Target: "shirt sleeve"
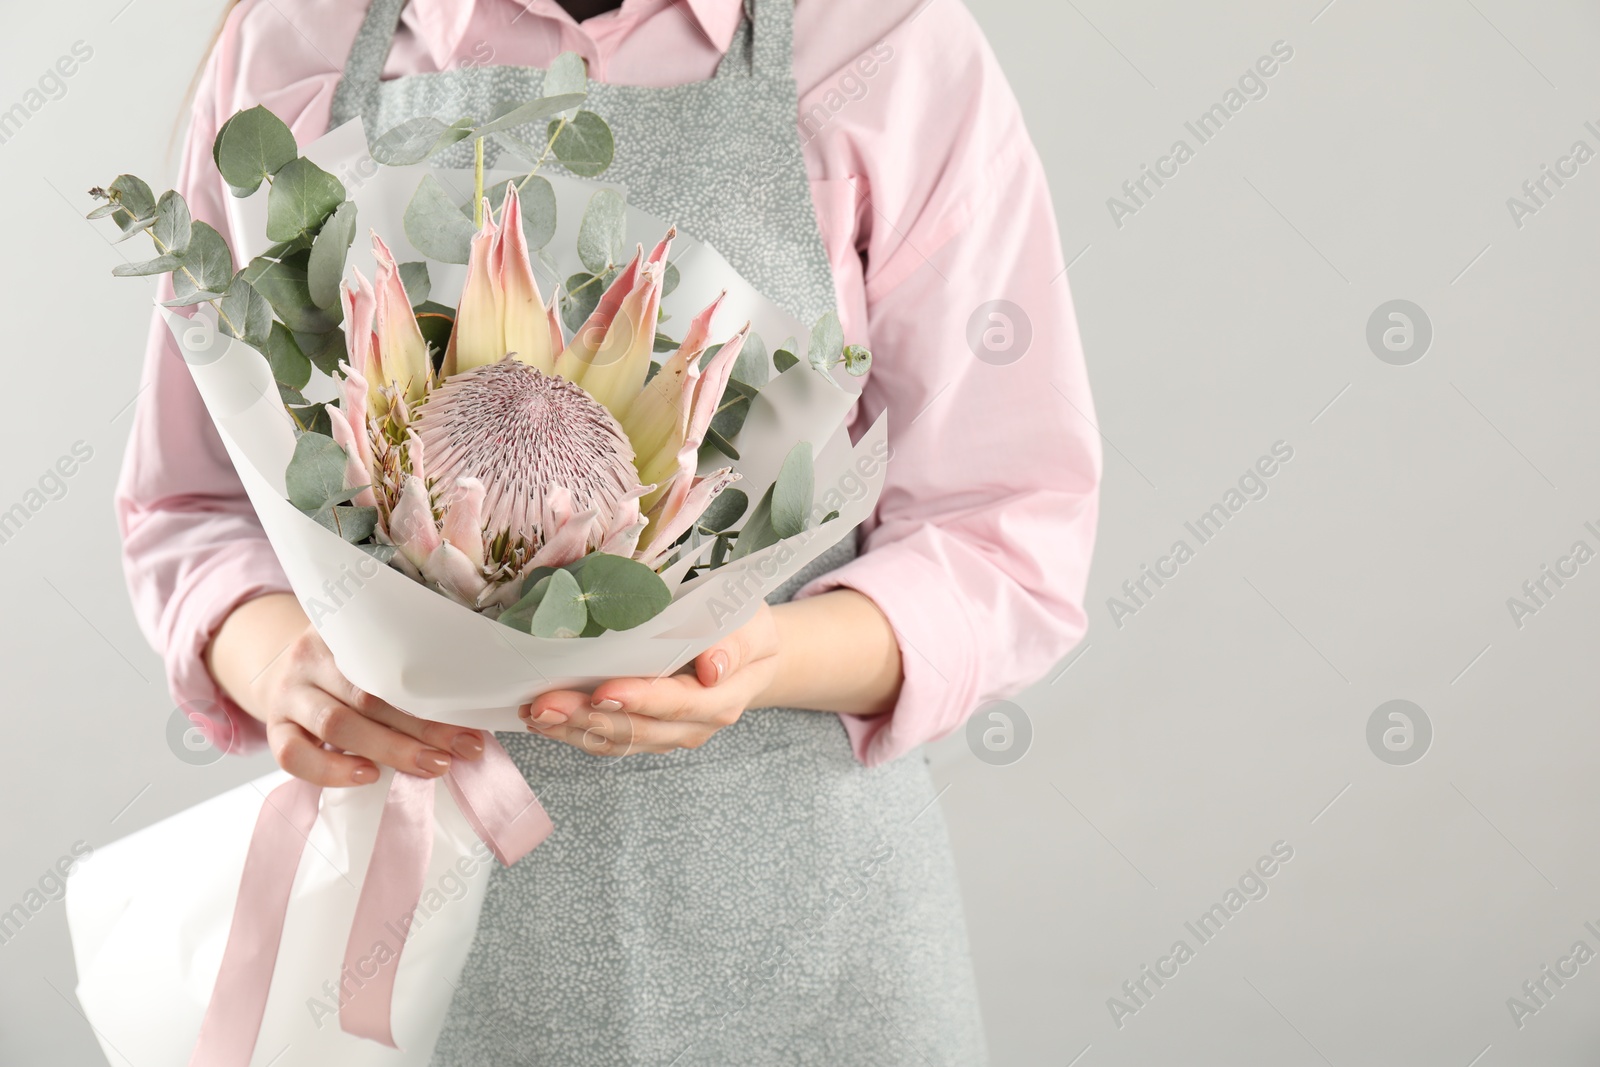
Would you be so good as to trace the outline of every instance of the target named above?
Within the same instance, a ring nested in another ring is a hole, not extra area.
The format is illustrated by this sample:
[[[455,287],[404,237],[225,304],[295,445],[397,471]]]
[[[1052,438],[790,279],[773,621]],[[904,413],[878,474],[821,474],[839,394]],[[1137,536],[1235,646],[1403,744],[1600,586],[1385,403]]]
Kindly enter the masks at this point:
[[[840,114],[822,151],[855,176],[858,249],[865,263],[866,314],[874,360],[854,418],[858,433],[887,409],[891,451],[880,501],[864,530],[861,556],[799,590],[801,598],[845,587],[871,597],[895,629],[905,676],[896,706],[877,717],[843,716],[858,760],[877,765],[952,732],[982,703],[1014,694],[1040,678],[1080,640],[1088,626],[1083,601],[1096,527],[1102,453],[1048,185],[1013,95],[975,22],[956,0],[935,0],[885,39],[893,53],[862,99]]]
[[[249,752],[264,745],[264,727],[223,693],[205,666],[204,653],[213,635],[234,608],[249,599],[290,589],[160,310],[152,314],[140,392],[115,497],[115,508],[122,540],[124,572],[138,621],[147,639],[164,658],[171,695],[215,746],[227,752]],[[226,238],[225,189],[210,156],[217,127],[219,49],[214,50],[201,76],[174,188],[185,197],[193,218],[215,227]],[[170,276],[162,275],[156,300],[174,297]]]

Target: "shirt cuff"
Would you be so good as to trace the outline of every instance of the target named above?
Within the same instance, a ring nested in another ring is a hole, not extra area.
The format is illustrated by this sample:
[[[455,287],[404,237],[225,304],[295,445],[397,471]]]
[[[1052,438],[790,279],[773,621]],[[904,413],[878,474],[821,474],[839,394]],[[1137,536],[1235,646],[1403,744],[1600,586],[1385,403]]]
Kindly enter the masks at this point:
[[[238,543],[207,560],[178,593],[164,653],[169,688],[176,703],[214,748],[229,754],[250,754],[266,746],[265,726],[229,698],[217,684],[205,663],[205,652],[213,636],[231,612],[242,603],[267,594],[293,592],[269,543],[264,540]]]
[[[874,716],[840,715],[857,759],[865,766],[875,766],[903,756],[924,743],[947,735],[960,726],[974,705],[977,683],[974,656],[979,645],[962,602],[951,589],[951,566],[943,559],[937,541],[926,529],[872,550],[808,583],[795,594],[795,600],[846,587],[870,598],[890,621],[900,650],[903,680],[894,708]]]

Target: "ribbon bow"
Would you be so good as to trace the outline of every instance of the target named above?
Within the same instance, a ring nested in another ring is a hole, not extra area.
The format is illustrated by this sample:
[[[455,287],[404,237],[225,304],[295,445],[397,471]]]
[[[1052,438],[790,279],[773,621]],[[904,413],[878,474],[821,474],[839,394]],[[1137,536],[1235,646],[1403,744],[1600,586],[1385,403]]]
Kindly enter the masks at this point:
[[[304,847],[319,813],[322,788],[296,778],[275,788],[264,801],[253,832],[223,958],[189,1067],[247,1067],[259,1036],[295,876]],[[433,848],[434,781],[396,772],[390,786],[345,951],[344,967],[368,960],[362,950],[382,937],[387,916],[403,916],[397,926],[407,931],[421,895]],[[487,733],[481,760],[455,762],[443,778],[468,823],[501,864],[510,866],[544,840],[553,828],[550,818],[504,749]],[[378,963],[378,971],[358,997],[339,1010],[342,1030],[393,1048],[391,1009],[394,983],[404,942],[393,954]]]

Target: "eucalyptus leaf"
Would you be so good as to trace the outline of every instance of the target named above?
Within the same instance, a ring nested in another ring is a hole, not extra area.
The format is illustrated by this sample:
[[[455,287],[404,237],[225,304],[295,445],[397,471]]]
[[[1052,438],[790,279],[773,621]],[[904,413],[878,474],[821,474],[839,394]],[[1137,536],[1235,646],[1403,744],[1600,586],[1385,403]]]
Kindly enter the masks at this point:
[[[324,401],[309,404],[290,406],[289,410],[299,425],[307,431],[331,437],[331,423],[328,414],[328,405]]]
[[[404,229],[413,246],[430,258],[448,263],[463,264],[468,262],[471,241],[476,230],[449,193],[433,174],[428,174],[423,177],[404,214]]]
[[[706,431],[705,440],[700,453],[702,459],[708,455],[708,449],[720,452],[728,458],[736,461],[740,459],[740,455],[729,440],[713,426],[709,426]]]
[[[569,172],[581,177],[595,177],[608,168],[614,157],[615,147],[612,133],[608,125],[594,112],[581,110],[562,126],[561,119],[551,122],[547,130],[547,138],[552,140],[552,154]]]
[[[226,240],[205,222],[191,222],[189,229],[189,247],[184,250],[181,267],[173,272],[173,294],[181,299],[201,291],[205,293],[223,293],[234,280],[234,253],[230,253]]]
[[[848,345],[843,348],[842,356],[847,373],[852,376],[859,377],[867,373],[870,368],[872,357],[870,351],[861,345]]]
[[[142,232],[146,227],[143,221],[153,218],[156,208],[156,199],[149,185],[135,175],[125,174],[118,176],[109,187],[108,192],[113,195],[117,209],[113,214],[114,222],[126,233]]]
[[[213,157],[219,171],[236,196],[247,196],[256,191],[263,180],[274,175],[298,158],[298,146],[289,127],[265,107],[259,105],[239,112],[226,121],[219,130],[213,145]]]
[[[774,532],[781,538],[795,536],[804,530],[812,505],[814,493],[814,477],[812,447],[809,442],[802,441],[793,446],[785,458],[773,487],[770,509],[770,519]]]
[[[340,504],[313,510],[307,512],[313,519],[348,542],[359,542],[371,536],[375,529],[378,517],[378,508],[369,506],[357,506]]]
[[[826,523],[839,518],[840,512],[836,509],[832,510],[822,517],[819,523]]]
[[[773,353],[773,363],[776,371],[780,374],[797,364],[799,359],[793,352],[786,348],[782,348]]]
[[[705,532],[714,534],[725,532],[745,514],[749,506],[748,494],[739,489],[730,487],[725,489],[712,500],[696,522],[696,526]]]
[[[112,275],[118,277],[137,277],[163,273],[178,269],[182,264],[182,257],[171,254],[164,254],[147,260],[128,263],[120,263],[113,267]]]
[[[747,336],[731,371],[731,379],[757,389],[767,384],[770,379],[771,360],[768,354],[765,344],[760,335],[752,331]]]
[[[96,220],[108,217],[113,214],[122,209],[116,202],[108,202],[98,206],[85,215],[85,218],[89,220]]]
[[[294,506],[304,511],[315,511],[322,508],[344,490],[344,475],[347,457],[342,447],[329,436],[314,432],[306,432],[299,435],[285,476],[288,498]]]
[[[443,355],[447,348],[450,336],[454,325],[455,309],[432,301],[427,301],[413,308],[419,329],[433,353],[436,371],[441,368]]]
[[[472,130],[473,134],[480,137],[497,131],[508,130],[545,119],[562,111],[580,106],[585,100],[585,93],[570,93],[527,101],[502,104],[496,117]]]
[[[672,351],[680,347],[680,342],[663,333],[658,331],[654,337],[653,352],[658,353]]]
[[[671,592],[657,573],[647,566],[625,557],[595,551],[569,566],[582,590],[590,621],[608,630],[628,630],[653,618],[671,603]]]
[[[345,200],[323,224],[312,243],[307,263],[308,293],[314,305],[342,317],[342,310],[339,291],[348,253],[356,233],[357,211],[354,201]]]
[[[769,486],[739,532],[730,559],[737,560],[775,543],[780,539],[772,524],[772,503],[775,486]]]
[[[514,628],[540,638],[568,638],[580,636],[589,622],[585,596],[576,578],[568,570],[555,570],[537,580],[526,594],[500,616],[500,621]]]
[[[173,299],[161,302],[163,307],[183,307],[218,299],[224,294],[203,290],[198,290]]]
[[[829,311],[819,318],[812,328],[808,344],[807,357],[812,367],[831,379],[831,366],[841,358],[844,341],[841,324],[836,311]]]
[[[710,425],[722,438],[731,441],[739,434],[750,411],[751,402],[759,392],[757,388],[735,379],[729,379]]]
[[[413,308],[428,300],[431,290],[431,279],[426,261],[413,261],[399,264],[397,268],[409,302]]]
[[[587,96],[587,70],[583,58],[576,52],[568,51],[560,54],[552,61],[544,77],[543,90],[547,99],[572,94]],[[571,118],[576,111],[568,108],[561,117]]]
[[[275,385],[282,403],[292,411],[301,409],[310,403],[299,389],[281,382],[276,382]]]
[[[371,147],[372,158],[382,165],[403,166],[418,163],[441,150],[472,135],[472,124],[470,119],[461,119],[449,124],[433,116],[424,115],[409,119],[385,132]]]
[[[292,333],[282,322],[273,321],[266,341],[265,350],[275,381],[287,384],[296,389],[303,389],[310,379],[313,364],[303,351]]]
[[[531,252],[543,249],[554,235],[557,223],[557,204],[554,189],[546,178],[535,174],[519,179],[507,179],[486,190],[485,194],[496,214],[502,212],[507,189],[514,181],[518,186],[518,196],[524,236]]]
[[[339,318],[333,313],[317,306],[309,290],[308,266],[311,252],[301,251],[274,262],[259,256],[248,264],[244,272],[247,280],[262,293],[281,320],[296,333],[325,333],[339,325]]]
[[[598,276],[585,273],[575,274],[566,279],[561,296],[561,310],[563,322],[569,332],[576,333],[583,325],[593,311],[603,293],[616,278],[618,271],[613,268]]]
[[[603,188],[594,193],[587,204],[581,221],[577,238],[577,249],[580,260],[591,272],[598,273],[621,260],[625,249],[626,204],[622,196],[613,189]]]
[[[707,569],[714,569],[723,565],[734,542],[727,534],[719,534],[714,542]]]
[[[293,333],[294,340],[304,354],[319,371],[331,377],[337,374],[339,363],[348,357],[344,330],[336,328],[323,332],[298,331]]]
[[[257,348],[265,347],[273,324],[272,309],[262,294],[255,289],[242,272],[231,281],[220,302],[219,324],[225,332]]]
[[[323,223],[346,199],[345,187],[336,177],[304,158],[296,158],[281,167],[275,175],[268,197],[266,232],[268,238],[275,241],[290,241],[303,234],[316,231]]]
[[[167,254],[181,254],[187,247],[191,239],[192,221],[189,209],[183,197],[175,191],[169,190],[161,196],[155,210],[155,222],[150,231],[160,250]]]
[[[669,260],[666,265],[663,275],[662,297],[669,296],[676,289],[681,277],[680,272],[676,265]]]

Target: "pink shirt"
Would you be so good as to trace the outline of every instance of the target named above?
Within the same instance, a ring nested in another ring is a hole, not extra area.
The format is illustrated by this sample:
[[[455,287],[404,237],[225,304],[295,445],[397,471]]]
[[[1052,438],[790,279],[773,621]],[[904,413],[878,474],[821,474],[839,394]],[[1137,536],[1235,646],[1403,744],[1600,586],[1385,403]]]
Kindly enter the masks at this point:
[[[853,417],[858,432],[888,407],[893,455],[876,513],[864,528],[864,555],[805,587],[801,596],[847,586],[873,599],[892,623],[902,651],[904,683],[896,708],[883,716],[843,718],[859,760],[876,765],[954,730],[983,702],[1015,693],[1047,672],[1085,633],[1083,597],[1096,526],[1101,456],[1090,393],[1046,180],[1013,95],[972,17],[958,0],[796,0],[794,70],[800,91],[799,134],[847,340],[870,346],[875,360]],[[221,695],[203,664],[204,647],[230,610],[250,597],[290,589],[161,319],[149,331],[146,378],[116,499],[134,608],[149,639],[164,655],[176,701],[232,723],[235,750],[257,747],[264,736],[259,724]],[[661,87],[709,78],[739,23],[740,0],[625,0],[620,10],[578,24],[553,0],[412,0],[405,9],[384,77],[470,64],[546,65],[563,50],[579,51],[596,80]],[[286,120],[303,145],[327,132],[330,98],[366,5],[364,0],[243,0],[232,13],[202,75],[176,185],[195,215],[223,231],[226,192],[209,153],[218,125],[236,110],[262,103]],[[1000,319],[978,309],[992,300],[1015,306]]]

